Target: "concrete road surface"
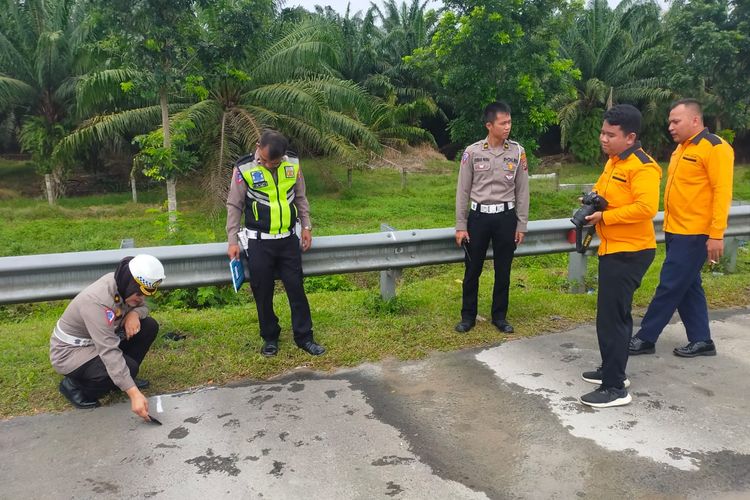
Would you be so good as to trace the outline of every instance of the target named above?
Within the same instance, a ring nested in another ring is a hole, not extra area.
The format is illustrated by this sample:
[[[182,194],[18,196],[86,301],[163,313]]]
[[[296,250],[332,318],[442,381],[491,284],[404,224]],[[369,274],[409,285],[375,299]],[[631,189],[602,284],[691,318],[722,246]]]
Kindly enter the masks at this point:
[[[571,331],[509,342],[485,349],[438,354],[419,362],[387,362],[329,374],[298,373],[280,380],[151,397],[150,406],[164,425],[159,427],[138,421],[125,403],[89,411],[73,410],[62,414],[15,418],[0,423],[0,499],[110,498],[375,499],[587,498],[602,499],[750,498],[750,309],[714,313],[711,324],[719,356],[688,359],[673,357],[671,350],[686,341],[681,323],[670,324],[657,346],[657,355],[632,357],[628,369],[634,403],[626,407],[595,410],[580,405],[576,398],[595,387],[581,380],[580,372],[596,367],[599,360],[594,328],[586,325]]]

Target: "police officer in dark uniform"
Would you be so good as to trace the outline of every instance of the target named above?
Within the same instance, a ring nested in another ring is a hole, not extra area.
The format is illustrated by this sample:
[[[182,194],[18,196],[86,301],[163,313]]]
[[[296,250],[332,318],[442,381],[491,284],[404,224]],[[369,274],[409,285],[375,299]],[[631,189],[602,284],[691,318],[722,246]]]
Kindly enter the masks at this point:
[[[273,307],[274,278],[277,274],[283,282],[290,303],[292,324],[295,342],[299,348],[314,356],[323,354],[325,349],[314,341],[309,303],[304,291],[300,244],[303,252],[309,249],[312,241],[308,202],[305,193],[305,183],[297,158],[286,153],[288,140],[276,131],[267,130],[262,133],[255,153],[239,159],[234,170],[227,201],[227,222],[228,254],[231,259],[239,258],[241,245],[248,261],[251,288],[256,302],[261,336],[265,342],[260,353],[265,356],[275,356],[278,352],[278,341],[281,329]],[[298,218],[302,227],[300,238],[295,233],[295,226]],[[241,219],[244,212],[245,224],[241,228]]]
[[[493,244],[495,279],[492,304],[492,322],[502,333],[513,333],[513,328],[506,320],[508,301],[511,264],[516,246],[522,243],[527,227],[529,203],[528,170],[525,150],[521,145],[508,139],[511,129],[511,108],[503,102],[493,102],[484,109],[483,120],[488,132],[487,138],[470,145],[462,156],[458,179],[456,199],[456,244],[466,246],[465,273],[463,283],[463,302],[460,321],[455,327],[456,332],[465,333],[474,328],[477,311],[478,285],[489,243]]]

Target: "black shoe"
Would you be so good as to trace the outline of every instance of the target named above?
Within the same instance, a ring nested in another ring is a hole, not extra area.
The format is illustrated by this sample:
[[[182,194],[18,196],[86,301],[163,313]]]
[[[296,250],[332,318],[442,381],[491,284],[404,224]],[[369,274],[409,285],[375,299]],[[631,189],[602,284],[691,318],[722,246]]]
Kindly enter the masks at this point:
[[[459,333],[465,333],[470,331],[475,325],[475,321],[466,320],[462,320],[462,321],[456,324],[454,328],[455,331]]]
[[[139,390],[148,388],[150,386],[150,382],[146,379],[134,378],[134,381],[136,386]]]
[[[675,348],[673,352],[676,356],[683,357],[710,356],[715,356],[716,352],[715,343],[711,340],[703,341],[691,342],[683,347]]]
[[[70,378],[65,376],[59,385],[59,391],[71,404],[80,409],[92,409],[100,406],[99,400],[89,400],[80,387]]]
[[[651,342],[647,341],[641,339],[636,336],[632,336],[630,340],[629,347],[629,354],[632,355],[647,354],[651,354],[655,353],[655,344]]]
[[[273,340],[271,341],[264,341],[263,347],[262,347],[260,352],[263,356],[268,357],[276,356],[278,353],[278,340]]]
[[[632,401],[632,399],[627,390],[623,389],[607,388],[601,386],[594,391],[584,395],[580,399],[581,403],[590,406],[600,408],[619,406],[626,405]]]
[[[600,366],[593,371],[582,372],[582,379],[587,382],[598,385],[602,385],[603,374],[602,367]],[[626,378],[623,382],[623,388],[627,389],[630,385],[630,381]]]
[[[309,354],[315,356],[323,355],[326,351],[324,347],[318,344],[311,340],[303,344],[298,346],[299,348],[303,350]]]
[[[492,323],[497,329],[503,333],[509,334],[514,332],[514,327],[505,320],[493,320]]]

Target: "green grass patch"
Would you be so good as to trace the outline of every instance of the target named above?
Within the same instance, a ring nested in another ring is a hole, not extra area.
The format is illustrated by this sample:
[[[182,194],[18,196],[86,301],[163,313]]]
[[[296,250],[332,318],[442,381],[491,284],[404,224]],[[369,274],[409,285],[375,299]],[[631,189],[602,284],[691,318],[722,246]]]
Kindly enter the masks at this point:
[[[270,359],[261,357],[256,310],[245,286],[242,294],[227,293],[226,286],[167,292],[155,302],[154,316],[161,324],[161,333],[177,331],[188,335],[184,341],[167,341],[160,336],[142,368],[142,375],[151,380],[150,394],[178,391],[189,387],[222,384],[246,378],[263,379],[304,366],[321,371],[389,358],[418,359],[431,353],[492,344],[511,339],[560,330],[595,318],[596,258],[589,258],[587,279],[591,294],[567,294],[567,255],[555,255],[516,258],[513,265],[509,318],[516,328],[514,336],[502,337],[488,321],[482,321],[467,335],[454,334],[453,327],[460,317],[462,265],[443,265],[405,269],[395,299],[385,302],[377,295],[378,273],[312,277],[306,280],[317,339],[329,349],[326,355],[316,359],[295,348],[291,337],[288,302],[279,288],[275,301],[283,329],[280,355]],[[128,193],[62,199],[59,207],[51,208],[41,199],[16,198],[0,200],[2,256],[117,248],[122,238],[134,237],[138,246],[224,241],[225,211],[210,207],[201,200],[200,186],[179,181],[180,230],[176,236],[167,236],[163,188],[138,193],[141,203],[133,204]],[[402,190],[400,172],[392,170],[355,171],[352,188],[346,188],[346,169],[322,159],[302,160],[312,208],[315,236],[378,231],[383,221],[399,229],[449,227],[453,225],[457,162],[431,161],[426,172],[407,174],[407,188]],[[48,357],[49,335],[67,301],[0,307],[0,418],[69,408],[56,389],[60,378],[50,367]],[[711,307],[723,308],[750,304],[750,254],[745,246],[739,253],[737,274],[704,273],[704,284]],[[551,183],[533,181],[530,219],[567,218],[576,204],[577,192],[554,192]],[[636,314],[644,312],[656,286],[664,252],[662,246],[634,298]],[[479,308],[481,316],[489,317],[492,285],[492,265],[488,262],[481,282]],[[600,170],[573,166],[567,178],[563,167],[563,182],[594,182]],[[750,169],[744,165],[735,171],[735,196],[749,199],[746,177]]]
[[[329,350],[323,357],[311,357],[295,347],[292,341],[288,303],[283,292],[276,295],[275,306],[283,327],[280,356],[268,359],[258,354],[261,346],[255,308],[245,289],[235,305],[202,309],[159,307],[152,313],[161,324],[161,333],[142,368],[142,375],[153,382],[148,394],[171,392],[197,386],[218,385],[246,378],[263,379],[290,371],[301,366],[323,371],[391,358],[402,359],[419,359],[435,351],[446,351],[493,344],[506,340],[562,330],[579,323],[592,321],[595,316],[596,258],[589,258],[590,294],[567,294],[566,272],[562,256],[517,258],[512,271],[509,319],[517,329],[513,336],[503,336],[487,321],[479,321],[477,327],[466,335],[455,334],[452,328],[460,316],[462,265],[448,265],[405,270],[396,299],[385,302],[378,297],[375,288],[313,292],[309,294],[317,340]],[[0,417],[61,410],[69,407],[56,390],[60,378],[48,364],[49,333],[67,302],[0,308]],[[733,275],[704,273],[704,284],[711,308],[747,305],[750,300],[750,252],[745,248],[740,251],[738,273]],[[643,314],[656,286],[664,253],[662,247],[634,299],[635,315]],[[488,318],[491,303],[492,270],[489,262],[481,281],[479,307],[480,315]],[[185,340],[176,342],[163,339],[161,334],[173,331],[188,335]],[[425,276],[424,269],[438,270],[431,276]]]

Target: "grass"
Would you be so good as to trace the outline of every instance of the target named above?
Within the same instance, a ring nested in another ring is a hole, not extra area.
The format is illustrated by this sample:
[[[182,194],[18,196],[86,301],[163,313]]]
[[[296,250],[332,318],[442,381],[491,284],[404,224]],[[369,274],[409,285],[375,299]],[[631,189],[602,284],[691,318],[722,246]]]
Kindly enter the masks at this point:
[[[325,370],[389,358],[418,359],[434,351],[446,351],[496,343],[504,340],[486,320],[468,335],[457,335],[451,330],[460,313],[462,265],[442,265],[405,270],[394,302],[383,303],[377,295],[377,273],[306,279],[317,339],[329,349],[325,356],[314,359],[294,347],[291,337],[288,302],[282,292],[274,298],[283,329],[280,355],[272,359],[261,358],[256,311],[246,291],[227,306],[201,309],[165,307],[166,299],[153,311],[163,333],[177,331],[187,334],[185,341],[175,342],[159,337],[142,368],[142,375],[153,382],[146,394],[156,394],[205,385],[222,384],[245,378],[263,379],[302,367]],[[355,172],[353,188],[332,187],[331,179],[345,183],[346,171],[326,165],[322,159],[304,162],[317,235],[378,231],[381,221],[402,229],[452,226],[456,163],[435,162],[430,173],[408,175],[408,189],[402,191],[397,170]],[[45,201],[22,198],[0,200],[0,240],[11,243],[1,250],[7,255],[115,248],[123,237],[135,237],[138,246],[170,243],[164,232],[161,190],[140,194],[145,203],[131,204],[127,193],[61,200],[60,208],[48,208]],[[49,332],[68,302],[0,307],[0,418],[70,408],[57,391],[58,377],[48,363]],[[572,295],[567,293],[566,255],[516,258],[513,265],[509,318],[517,328],[511,339],[564,329],[595,318],[595,294]],[[750,253],[745,246],[739,253],[737,274],[704,273],[704,284],[711,307],[723,308],[750,304]],[[180,182],[183,226],[177,240],[184,242],[224,241],[222,212],[211,217],[199,202],[198,189]],[[576,192],[555,193],[543,182],[532,184],[531,219],[566,217],[575,205]],[[637,312],[644,311],[656,287],[663,251],[661,247],[633,302]],[[479,314],[488,315],[492,289],[491,266],[489,262],[480,289]],[[597,259],[591,258],[588,270],[589,283],[594,290]],[[588,169],[589,179],[595,179],[599,171]],[[584,167],[573,167],[583,176]],[[325,167],[331,172],[320,176]]]

